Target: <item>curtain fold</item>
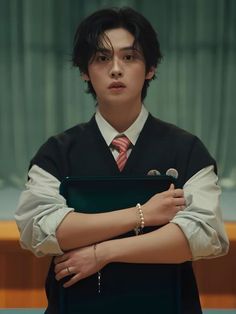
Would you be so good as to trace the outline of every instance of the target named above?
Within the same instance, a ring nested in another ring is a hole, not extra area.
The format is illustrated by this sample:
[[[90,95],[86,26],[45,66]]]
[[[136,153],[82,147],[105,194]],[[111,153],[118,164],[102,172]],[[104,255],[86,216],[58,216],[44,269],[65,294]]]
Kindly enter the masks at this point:
[[[94,99],[85,93],[86,85],[81,81],[78,69],[72,68],[70,60],[74,33],[79,22],[87,15],[100,8],[110,6],[130,6],[139,11],[147,17],[158,32],[164,57],[163,61],[157,70],[157,79],[151,83],[145,104],[152,113],[160,118],[182,127],[199,136],[217,160],[222,186],[229,189],[236,189],[236,148],[234,134],[236,130],[235,122],[236,114],[235,102],[236,60],[236,0],[151,0],[147,1],[137,0],[124,1],[74,0],[0,0],[0,84],[1,88],[0,99],[0,143],[1,147],[0,162],[0,186],[12,185],[21,187],[25,180],[29,161],[42,143],[51,135],[55,134],[80,122],[88,120],[95,110]]]

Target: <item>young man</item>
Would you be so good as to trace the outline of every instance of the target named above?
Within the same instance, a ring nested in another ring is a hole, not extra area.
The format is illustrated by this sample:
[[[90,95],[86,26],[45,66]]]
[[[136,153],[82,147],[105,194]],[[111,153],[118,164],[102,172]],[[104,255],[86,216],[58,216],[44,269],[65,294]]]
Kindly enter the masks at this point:
[[[73,64],[79,67],[81,73],[97,103],[97,112],[88,123],[80,124],[56,136],[51,137],[40,149],[31,162],[26,189],[22,194],[16,214],[16,218],[21,234],[21,245],[38,256],[49,255],[57,255],[50,267],[47,283],[48,306],[46,313],[176,313],[197,314],[202,312],[191,264],[191,260],[216,257],[226,254],[228,249],[228,240],[224,228],[219,207],[219,199],[220,189],[217,184],[216,166],[214,161],[198,138],[174,126],[154,118],[142,104],[150,81],[155,77],[155,72],[161,59],[159,43],[155,32],[149,22],[140,14],[129,8],[102,10],[94,13],[81,23],[76,33],[73,55]],[[169,168],[175,168],[179,174],[175,188],[171,185],[166,191],[156,194],[143,204],[139,205],[139,194],[134,207],[96,214],[77,213],[66,205],[66,201],[59,193],[60,182],[67,176],[145,176],[150,169],[158,169],[163,175]],[[138,226],[144,232],[138,236],[132,231]]]

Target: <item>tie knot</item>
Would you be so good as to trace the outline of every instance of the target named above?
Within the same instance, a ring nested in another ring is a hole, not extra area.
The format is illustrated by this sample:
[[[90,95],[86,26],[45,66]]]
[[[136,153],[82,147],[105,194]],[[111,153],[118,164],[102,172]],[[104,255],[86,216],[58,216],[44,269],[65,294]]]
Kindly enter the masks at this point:
[[[126,152],[128,149],[131,143],[129,139],[125,136],[121,136],[121,137],[114,138],[112,142],[113,146],[116,147],[119,152]]]

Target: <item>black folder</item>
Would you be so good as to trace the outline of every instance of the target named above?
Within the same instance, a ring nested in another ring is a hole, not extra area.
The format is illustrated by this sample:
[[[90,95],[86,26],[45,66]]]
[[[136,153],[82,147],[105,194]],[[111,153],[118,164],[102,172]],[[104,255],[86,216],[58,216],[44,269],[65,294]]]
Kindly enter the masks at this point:
[[[73,313],[111,313],[115,314],[126,313],[156,313],[157,309],[162,313],[170,314],[175,313],[180,313],[179,308],[179,265],[169,265],[112,263],[102,269],[101,289],[101,293],[98,293],[98,283],[96,274],[82,280],[78,283],[69,288],[64,289],[62,286],[63,282],[55,284],[59,290],[62,313],[72,314]],[[121,176],[117,177],[71,177],[67,178],[61,183],[60,192],[65,198],[69,207],[73,207],[77,211],[85,213],[98,213],[112,211],[134,206],[138,203],[142,204],[155,194],[167,190],[171,183],[175,183],[175,178],[164,175],[158,176],[128,177]],[[123,237],[136,236],[132,229],[130,232],[118,237]],[[143,233],[150,232],[158,227],[145,227]]]
[[[106,212],[134,206],[138,203],[143,204],[151,197],[157,193],[163,192],[169,188],[171,183],[175,183],[175,178],[167,175],[160,175],[158,176],[126,177],[125,176],[115,177],[68,177],[60,184],[60,193],[65,197],[68,206],[73,208],[77,211],[87,213],[93,213]]]

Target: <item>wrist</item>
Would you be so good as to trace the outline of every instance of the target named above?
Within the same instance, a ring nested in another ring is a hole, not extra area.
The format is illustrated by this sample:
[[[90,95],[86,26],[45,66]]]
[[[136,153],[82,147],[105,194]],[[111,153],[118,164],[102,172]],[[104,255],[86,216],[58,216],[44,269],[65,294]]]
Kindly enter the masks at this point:
[[[142,207],[139,202],[138,204],[137,202],[136,209],[138,215],[138,219],[137,224],[134,230],[136,235],[137,235],[141,234],[145,225],[144,215],[143,212]]]
[[[99,266],[103,267],[110,263],[112,261],[111,258],[111,251],[109,243],[110,242],[112,241],[106,241],[96,244],[96,259]]]

